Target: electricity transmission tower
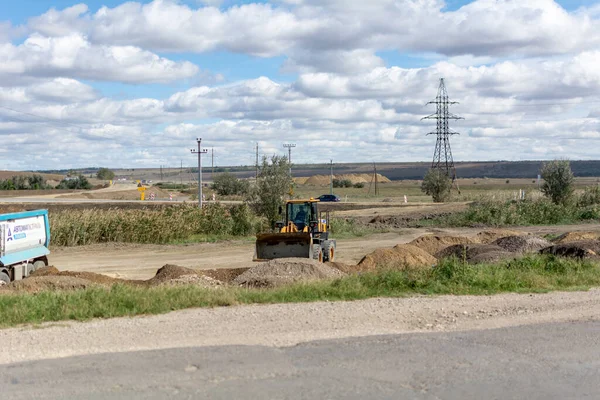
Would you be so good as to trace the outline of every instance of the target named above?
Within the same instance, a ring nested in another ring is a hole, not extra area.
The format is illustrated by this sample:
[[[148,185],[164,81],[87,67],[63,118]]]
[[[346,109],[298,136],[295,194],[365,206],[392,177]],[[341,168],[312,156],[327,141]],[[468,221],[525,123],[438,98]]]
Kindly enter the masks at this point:
[[[437,123],[436,130],[427,134],[435,134],[437,138],[431,169],[436,169],[443,172],[454,181],[456,180],[456,170],[454,164],[450,146],[449,137],[459,133],[452,131],[449,127],[449,119],[459,120],[463,118],[449,112],[449,105],[458,104],[458,102],[454,102],[449,100],[443,77],[441,78],[436,98],[428,104],[436,104],[436,113],[427,116],[421,119],[436,119]]]
[[[203,204],[202,193],[202,184],[203,186],[202,177],[202,160],[201,158],[202,154],[208,153],[208,149],[201,149],[201,143],[202,139],[197,137],[197,150],[191,148],[191,154],[198,154],[198,198],[199,206],[201,209]]]

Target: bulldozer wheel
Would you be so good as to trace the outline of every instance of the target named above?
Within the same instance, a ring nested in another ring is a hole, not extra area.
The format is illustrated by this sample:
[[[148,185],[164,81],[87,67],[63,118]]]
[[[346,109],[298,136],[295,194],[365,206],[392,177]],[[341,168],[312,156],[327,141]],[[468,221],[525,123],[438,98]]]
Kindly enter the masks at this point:
[[[313,259],[319,261],[319,262],[323,262],[323,252],[321,247],[319,244],[315,244],[314,246],[313,244]]]
[[[324,261],[331,262],[333,262],[335,258],[335,247],[332,242],[328,241],[325,241],[323,247],[324,257]]]

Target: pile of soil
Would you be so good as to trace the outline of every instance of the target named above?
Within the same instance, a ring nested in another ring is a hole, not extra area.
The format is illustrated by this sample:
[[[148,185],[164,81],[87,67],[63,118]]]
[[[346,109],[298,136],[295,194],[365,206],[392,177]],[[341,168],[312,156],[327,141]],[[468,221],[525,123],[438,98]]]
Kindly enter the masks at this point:
[[[583,241],[578,241],[553,245],[541,250],[540,253],[545,254],[551,254],[559,256],[583,259],[589,259],[600,260],[600,241],[592,240],[581,240]]]
[[[301,258],[282,258],[258,264],[236,277],[232,283],[242,286],[250,287],[267,288],[276,287],[296,282],[324,279],[329,279],[341,277],[345,274],[339,270],[314,260]]]
[[[471,244],[476,242],[472,239],[467,237],[444,235],[446,236],[428,235],[424,235],[413,240],[409,244],[419,248],[423,250],[432,255],[436,254],[442,250],[452,245],[461,244]]]
[[[374,174],[339,174],[333,176],[334,179],[343,180],[350,180],[352,184],[361,183],[367,183],[374,182]],[[300,184],[309,185],[314,185],[321,186],[330,184],[330,175],[315,175],[305,179],[303,178],[297,178],[296,182]],[[387,183],[392,181],[381,174],[377,174],[377,181],[380,183]]]
[[[199,273],[193,269],[170,264],[166,264],[158,270],[155,276],[149,280],[145,281],[147,285],[152,286],[163,284],[163,283],[180,278],[184,276],[199,276]]]
[[[500,238],[510,236],[524,236],[528,234],[526,233],[512,230],[500,229],[495,229],[493,230],[487,230],[480,232],[476,235],[475,241],[481,243],[485,244],[489,244]]]
[[[10,284],[0,286],[0,291],[7,292],[23,292],[36,293],[44,291],[50,291],[73,290],[83,289],[98,285],[85,279],[68,276],[47,276],[33,276],[25,279],[12,282]]]
[[[391,249],[378,249],[362,258],[356,268],[361,271],[371,271],[380,268],[387,268],[399,270],[426,268],[430,268],[437,263],[437,259],[425,251],[417,247],[407,244],[400,244]]]
[[[491,245],[496,245],[507,251],[515,253],[534,253],[552,245],[550,242],[545,239],[533,236],[508,236],[495,240]]]
[[[354,273],[359,272],[357,265],[353,265],[339,262],[328,262],[325,264],[340,271],[346,274],[350,274]]]
[[[230,268],[210,269],[198,271],[201,274],[207,277],[223,282],[229,283],[233,281],[237,277],[243,273],[250,269],[250,267],[246,267],[244,268]]]
[[[90,272],[80,271],[63,271],[53,275],[63,277],[73,277],[86,280],[90,282],[95,283],[106,286],[110,286],[116,283],[129,282],[121,279],[114,278],[104,275]]]
[[[485,244],[467,244],[465,245],[459,244],[457,245],[450,246],[436,254],[437,259],[449,258],[453,256],[460,260],[465,260],[468,264],[488,263],[514,257],[514,254],[505,250],[497,245]]]
[[[165,281],[159,284],[165,286],[192,285],[200,286],[208,288],[214,288],[222,286],[223,282],[207,276],[201,275],[182,275],[182,276]]]
[[[591,240],[600,240],[600,232],[567,232],[552,240],[553,243],[558,244],[569,243],[578,241]]]
[[[37,276],[42,276],[55,275],[59,274],[59,270],[56,267],[52,266],[47,266],[38,269],[33,272],[28,276],[32,277]]]

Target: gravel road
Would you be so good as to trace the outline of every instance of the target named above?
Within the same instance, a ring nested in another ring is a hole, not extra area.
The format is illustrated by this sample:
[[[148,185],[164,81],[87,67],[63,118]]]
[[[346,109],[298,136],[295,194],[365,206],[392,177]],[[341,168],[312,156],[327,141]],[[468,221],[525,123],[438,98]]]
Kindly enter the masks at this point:
[[[47,323],[37,327],[23,327],[0,330],[0,364],[92,354],[203,346],[236,345],[290,346],[316,340],[414,332],[437,332],[478,330],[541,323],[597,320],[600,301],[600,288],[584,292],[558,292],[546,294],[508,294],[492,296],[460,296],[417,297],[396,299],[382,298],[351,302],[325,302],[227,307],[208,309],[192,309],[154,316],[97,320],[82,323],[74,322]]]

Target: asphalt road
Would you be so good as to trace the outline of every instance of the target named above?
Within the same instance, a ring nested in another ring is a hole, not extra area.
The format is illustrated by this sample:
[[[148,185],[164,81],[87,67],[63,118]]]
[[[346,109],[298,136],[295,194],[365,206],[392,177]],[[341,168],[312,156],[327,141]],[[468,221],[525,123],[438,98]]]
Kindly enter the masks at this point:
[[[95,355],[4,365],[0,367],[2,398],[19,399],[160,399],[173,398],[196,399],[430,399],[600,399],[600,321],[533,325],[481,331],[393,335],[310,342],[291,347],[236,346],[204,347]]]

